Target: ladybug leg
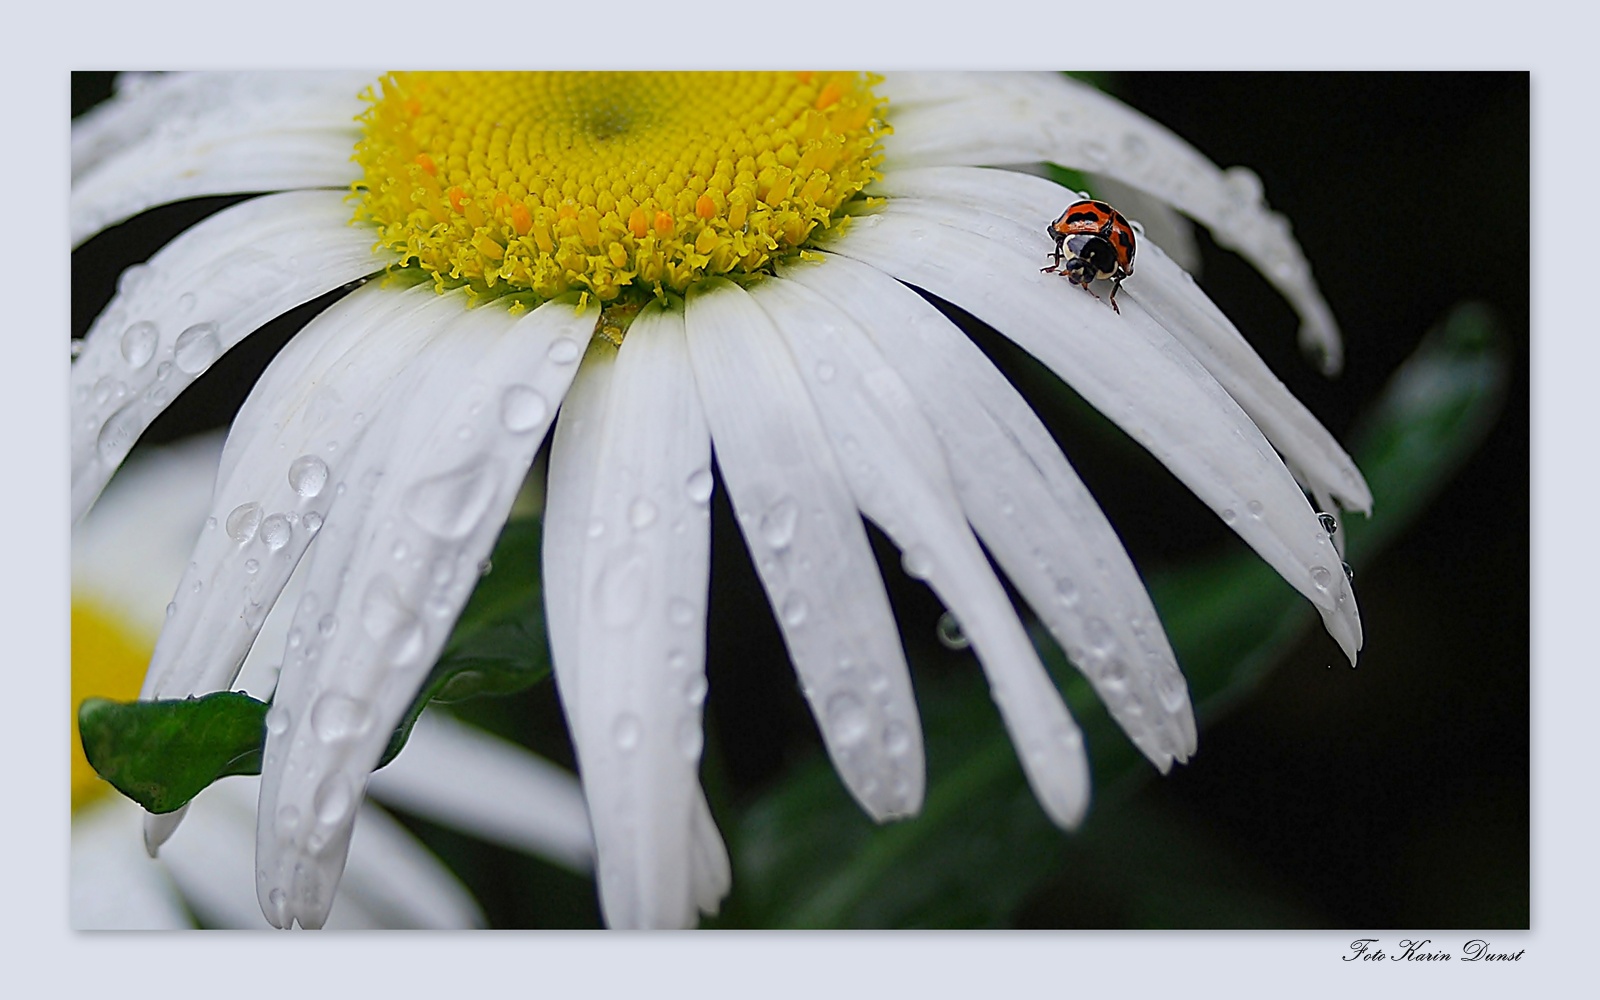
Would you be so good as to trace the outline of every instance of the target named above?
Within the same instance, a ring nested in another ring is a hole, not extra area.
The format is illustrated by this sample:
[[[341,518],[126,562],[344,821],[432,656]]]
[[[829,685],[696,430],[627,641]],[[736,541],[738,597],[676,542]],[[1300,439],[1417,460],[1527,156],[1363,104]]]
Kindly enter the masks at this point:
[[[1120,275],[1112,279],[1112,289],[1109,298],[1110,303],[1115,313],[1120,314],[1120,309],[1116,303],[1116,296],[1123,280],[1124,276]]]
[[[1056,273],[1059,269],[1063,258],[1062,247],[1063,238],[1059,234],[1051,233],[1055,240],[1055,248],[1051,256],[1053,260],[1052,264],[1041,269],[1041,273]]]

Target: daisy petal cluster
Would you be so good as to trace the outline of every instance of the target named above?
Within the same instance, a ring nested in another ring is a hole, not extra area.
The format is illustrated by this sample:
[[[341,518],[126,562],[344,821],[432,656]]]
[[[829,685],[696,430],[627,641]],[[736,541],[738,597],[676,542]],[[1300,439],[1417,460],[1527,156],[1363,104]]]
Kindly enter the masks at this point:
[[[862,519],[878,526],[963,626],[1040,806],[1064,829],[1085,816],[1091,787],[1084,740],[993,567],[997,564],[1145,756],[1163,772],[1196,749],[1187,687],[1147,593],[1115,532],[1025,398],[918,289],[960,307],[1019,344],[1159,459],[1316,609],[1353,664],[1362,630],[1331,523],[1318,512],[1370,509],[1371,495],[1347,453],[1267,368],[1227,318],[1141,228],[1136,272],[1111,307],[1042,268],[1054,245],[1044,229],[1078,193],[1007,165],[1053,163],[1137,189],[1196,219],[1261,269],[1303,316],[1302,340],[1335,370],[1339,336],[1299,249],[1247,171],[1218,169],[1166,130],[1090,88],[1054,74],[595,74],[394,74],[354,87],[347,76],[199,75],[141,80],[74,128],[73,239],[166,201],[201,194],[270,192],[215,214],[127,273],[73,365],[73,516],[85,511],[151,419],[223,352],[273,315],[370,277],[311,321],[270,364],[239,412],[220,461],[213,503],[151,662],[142,696],[172,698],[227,688],[295,567],[305,574],[268,723],[255,865],[259,903],[275,925],[321,926],[338,883],[368,776],[450,632],[537,450],[550,438],[541,570],[555,673],[592,818],[602,913],[612,927],[685,926],[716,910],[731,881],[729,858],[700,785],[711,498],[720,484],[735,512],[826,749],[849,793],[878,821],[915,815],[925,793],[922,737],[907,662]]]
[[[133,697],[165,618],[163,608],[187,559],[196,530],[206,517],[222,439],[208,436],[146,451],[119,475],[101,502],[73,531],[73,706],[87,696]],[[266,928],[252,877],[259,779],[240,776],[221,781],[190,802],[182,827],[153,862],[139,838],[142,810],[113,793],[75,748],[72,765],[71,921],[76,929],[190,928],[197,919],[209,927]],[[582,797],[572,774],[472,727],[429,712],[419,720],[405,751],[371,782],[375,799],[465,833],[535,854],[582,873],[592,866],[592,842]],[[364,802],[329,926],[346,928],[482,926],[484,919],[475,900],[445,866],[379,804]],[[269,694],[273,670],[264,652],[284,644],[288,615],[278,615],[266,626],[256,651],[234,683],[244,691]]]

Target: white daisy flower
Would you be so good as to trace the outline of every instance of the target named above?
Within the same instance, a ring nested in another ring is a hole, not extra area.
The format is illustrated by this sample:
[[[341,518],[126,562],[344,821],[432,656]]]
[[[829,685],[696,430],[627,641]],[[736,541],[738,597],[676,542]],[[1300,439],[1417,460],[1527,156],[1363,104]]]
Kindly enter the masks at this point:
[[[73,543],[73,706],[87,696],[134,698],[162,624],[173,581],[181,577],[195,533],[205,519],[222,442],[218,435],[144,452],[117,477],[95,509],[75,529]],[[197,918],[209,927],[266,928],[251,878],[259,778],[226,778],[191,801],[185,822],[153,862],[140,842],[141,809],[117,794],[90,769],[74,736],[70,916],[75,929],[189,928]],[[373,777],[372,792],[384,802],[489,840],[545,857],[576,871],[589,871],[593,847],[581,793],[572,774],[472,727],[429,713],[420,718],[404,753]],[[330,914],[329,926],[348,928],[406,927],[446,928],[482,926],[483,917],[475,901],[450,871],[381,807],[364,802],[345,875]],[[269,694],[272,669],[258,652],[250,657],[238,681],[241,689]],[[282,649],[289,615],[272,616],[258,650]]]
[[[1194,753],[1196,734],[1186,686],[1141,581],[1113,530],[1025,399],[917,287],[963,308],[1022,346],[1159,458],[1315,607],[1353,663],[1362,638],[1356,605],[1320,510],[1370,508],[1371,496],[1349,457],[1178,266],[1147,238],[1116,304],[1042,271],[1055,247],[1045,228],[1077,194],[1007,165],[1049,162],[1111,178],[1169,202],[1256,264],[1304,317],[1303,339],[1336,368],[1338,335],[1298,248],[1248,172],[1219,170],[1170,133],[1094,90],[1058,75],[566,74],[390,74],[365,93],[360,75],[212,74],[143,79],[73,127],[73,242],[150,207],[194,195],[272,191],[211,216],[125,275],[72,371],[73,514],[86,510],[139,434],[174,396],[260,323],[314,297],[389,270],[432,280],[369,282],[318,315],[275,359],[239,412],[224,452],[212,506],[141,694],[175,698],[228,686],[295,564],[308,563],[271,715],[262,779],[257,873],[259,902],[274,925],[321,926],[338,883],[368,774],[450,632],[535,453],[552,425],[542,561],[555,670],[595,828],[602,913],[612,927],[691,925],[728,891],[729,860],[699,785],[713,454],[832,762],[856,801],[878,821],[915,815],[924,795],[922,736],[905,658],[861,517],[879,525],[964,627],[1038,801],[1060,827],[1075,827],[1089,805],[1089,770],[1081,736],[990,563],[991,557],[1079,667],[1140,751],[1162,770]]]

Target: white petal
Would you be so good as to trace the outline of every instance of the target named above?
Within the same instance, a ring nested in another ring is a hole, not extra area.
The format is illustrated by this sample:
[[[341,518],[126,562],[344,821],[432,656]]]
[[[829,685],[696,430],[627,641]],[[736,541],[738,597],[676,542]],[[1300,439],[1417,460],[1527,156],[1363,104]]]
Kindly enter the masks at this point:
[[[858,326],[834,306],[801,286],[777,280],[760,285],[748,298],[766,310],[794,357],[794,364],[838,453],[843,473],[862,512],[880,526],[903,550],[907,573],[926,581],[960,620],[990,680],[991,691],[1019,753],[1031,786],[1053,821],[1068,829],[1080,822],[1088,804],[1089,774],[1082,738],[964,518],[937,437],[905,385]],[[770,335],[757,320],[747,319],[740,325],[743,338],[753,342]],[[894,752],[893,736],[884,735],[889,754]]]
[[[394,255],[374,250],[371,230],[350,226],[342,193],[300,192],[257,199],[232,207],[185,232],[144,264],[129,268],[119,281],[119,292],[94,323],[71,370],[73,519],[81,516],[152,420],[223,352],[270,319],[299,304],[384,267]]]
[[[147,699],[179,698],[227,689],[234,681],[268,613],[335,502],[362,443],[371,415],[381,411],[396,378],[434,333],[433,325],[463,308],[459,297],[443,297],[422,286],[398,293],[371,283],[341,300],[302,329],[270,363],[239,412],[222,453],[209,519],[196,538],[190,561],[174,595],[140,695]]]
[[[951,213],[901,198],[892,200],[881,214],[859,218],[830,249],[863,261],[944,298],[979,317],[1031,353],[1162,461],[1292,585],[1316,605],[1329,631],[1353,663],[1361,642],[1358,614],[1334,550],[1306,500],[1276,453],[1224,389],[1130,297],[1118,316],[1103,302],[1053,275],[1041,274],[1038,262],[1045,257],[1043,229],[1035,239],[1010,220],[980,212]]]
[[[602,911],[610,927],[679,927],[693,924],[696,910],[691,874],[691,828],[702,739],[700,709],[704,696],[705,618],[709,576],[709,494],[693,487],[709,475],[710,443],[690,372],[680,311],[651,305],[638,315],[617,355],[598,436],[588,525],[583,535],[582,574],[578,590],[578,728],[580,763],[596,839]]]
[[[330,511],[310,555],[305,594],[297,610],[265,744],[258,849],[258,897],[271,923],[319,926],[326,917],[366,778],[425,676],[471,591],[540,440],[577,366],[577,355],[558,346],[588,336],[595,319],[558,300],[517,318],[494,306],[461,311],[407,370],[347,474],[348,491]]]
[[[1113,177],[1159,196],[1208,227],[1219,244],[1242,254],[1288,299],[1302,317],[1301,345],[1319,354],[1326,372],[1335,374],[1343,364],[1338,328],[1283,217],[1265,206],[1259,177],[1242,167],[1221,170],[1170,131],[1092,87],[1054,73],[982,73],[937,80],[925,75],[889,76],[880,91],[891,98],[889,117],[895,131],[884,140],[884,174],[909,165],[1008,165],[1042,160]]]
[[[581,368],[562,406],[552,438],[542,540],[543,585],[547,626],[561,702],[583,772],[584,735],[579,705],[582,669],[579,663],[580,608],[585,540],[589,530],[596,478],[601,462],[601,445],[617,351],[610,341],[597,337],[591,342]],[[731,884],[727,852],[699,785],[694,790],[691,860],[691,881],[698,908],[705,913],[716,913]],[[709,498],[710,480],[696,481],[696,490]]]
[[[483,918],[475,903],[453,875],[424,846],[376,806],[364,805],[351,847],[349,867],[328,920],[328,928],[353,929],[392,927],[441,929],[482,926]],[[259,778],[234,776],[212,785],[193,800],[190,820],[163,852],[163,861],[190,906],[208,927],[268,929],[255,897],[253,844]]]
[[[73,813],[69,871],[69,913],[71,926],[77,930],[178,929],[194,926],[179,894],[163,868],[145,855],[134,835],[141,810],[125,799],[109,795],[105,800]]]
[[[913,393],[943,444],[964,511],[992,555],[1093,684],[1114,717],[1147,756],[1164,771],[1175,754],[1182,760],[1195,750],[1196,731],[1183,680],[1151,602],[1118,537],[1037,416],[976,345],[920,296],[882,273],[849,258],[832,257],[824,262],[797,264],[779,272],[840,307],[865,329]]]
[[[361,133],[355,118],[364,110],[358,94],[374,77],[354,74],[257,73],[253,74],[187,74],[156,82],[114,99],[73,125],[73,181],[69,202],[71,241],[74,247],[97,232],[156,205],[203,195],[282,191],[319,187],[346,190],[359,173],[350,158]]]
[[[1217,379],[1261,429],[1309,491],[1325,490],[1336,496],[1344,507],[1370,511],[1371,493],[1353,461],[1332,436],[1269,369],[1225,315],[1151,239],[1143,239],[1134,262],[1137,276],[1124,286],[1118,300],[1135,299]],[[982,206],[982,211],[1014,220],[1022,236],[1039,237],[1041,246],[1049,246],[1043,225],[1073,196],[1052,182],[1014,172],[978,168],[942,167],[895,171],[881,186],[885,193],[930,203],[927,210],[944,219],[967,212],[969,206]]]
[[[401,755],[372,775],[368,793],[386,804],[481,839],[546,858],[579,873],[592,870],[594,849],[586,805],[577,778],[562,768],[514,744],[435,711],[425,711],[418,720]]]
[[[857,801],[879,822],[919,811],[925,787],[920,727],[899,636],[849,484],[793,360],[767,316],[741,291],[726,282],[707,282],[689,291],[689,345],[723,480],[807,698],[837,770]]]

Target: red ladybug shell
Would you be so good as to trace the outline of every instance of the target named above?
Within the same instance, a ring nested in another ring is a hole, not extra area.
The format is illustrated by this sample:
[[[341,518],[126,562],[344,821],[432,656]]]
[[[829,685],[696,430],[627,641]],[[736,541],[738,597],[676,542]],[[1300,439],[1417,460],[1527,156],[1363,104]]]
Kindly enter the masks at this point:
[[[1111,243],[1124,276],[1131,275],[1133,271],[1132,265],[1136,250],[1136,239],[1131,225],[1123,215],[1106,202],[1085,199],[1069,205],[1051,226],[1050,231],[1062,238],[1076,234],[1098,234]]]

